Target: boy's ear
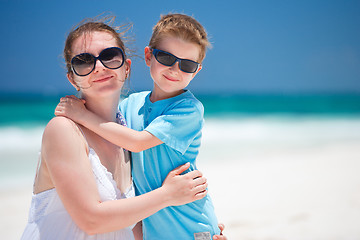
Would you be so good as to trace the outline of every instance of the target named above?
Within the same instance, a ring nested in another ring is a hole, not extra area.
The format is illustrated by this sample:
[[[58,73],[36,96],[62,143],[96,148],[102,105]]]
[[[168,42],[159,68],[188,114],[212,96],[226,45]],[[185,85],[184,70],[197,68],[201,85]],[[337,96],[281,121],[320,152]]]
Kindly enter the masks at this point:
[[[152,55],[152,51],[150,47],[148,46],[146,46],[144,50],[144,54],[145,60],[147,66],[150,66],[150,62]]]
[[[192,77],[194,78],[198,72],[202,69],[202,65],[200,64],[196,72],[194,73],[193,73]]]

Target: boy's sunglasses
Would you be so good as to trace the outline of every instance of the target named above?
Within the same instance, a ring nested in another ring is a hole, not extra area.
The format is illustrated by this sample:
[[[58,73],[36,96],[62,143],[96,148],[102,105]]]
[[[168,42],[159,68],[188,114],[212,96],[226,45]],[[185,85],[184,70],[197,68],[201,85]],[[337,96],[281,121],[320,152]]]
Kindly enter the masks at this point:
[[[95,69],[96,61],[99,60],[106,68],[113,69],[117,69],[121,67],[124,63],[124,54],[121,48],[115,47],[111,47],[109,48],[103,49],[100,53],[98,57],[96,57],[89,53],[82,53],[73,57],[71,61],[71,65],[72,69],[76,75],[80,76],[84,76],[88,75]]]
[[[152,49],[152,52],[156,60],[161,64],[167,66],[172,66],[177,62],[179,62],[179,67],[181,71],[188,73],[194,73],[197,71],[200,64],[194,61],[186,59],[182,59],[177,57],[170,53],[157,49]]]

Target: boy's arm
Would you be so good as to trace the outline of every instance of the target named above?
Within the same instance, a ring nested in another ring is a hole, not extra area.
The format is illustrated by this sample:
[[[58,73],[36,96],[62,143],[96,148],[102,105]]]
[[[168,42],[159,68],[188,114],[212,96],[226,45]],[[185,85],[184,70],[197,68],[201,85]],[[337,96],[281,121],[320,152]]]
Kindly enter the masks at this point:
[[[146,131],[137,131],[121,125],[117,123],[113,122],[108,122],[103,119],[99,116],[88,110],[86,110],[86,113],[79,119],[78,123],[82,125],[91,130],[102,137],[116,145],[124,148],[130,151],[135,152],[139,152],[161,144],[163,143],[156,137],[150,133]]]
[[[116,145],[124,148],[130,151],[135,152],[139,152],[161,144],[163,142],[150,133],[146,131],[136,131],[121,125],[114,122],[109,122],[92,112],[86,109],[84,105],[83,101],[73,96],[69,96],[61,99],[55,110],[55,115],[59,116],[63,116],[67,117],[89,129],[102,137]]]

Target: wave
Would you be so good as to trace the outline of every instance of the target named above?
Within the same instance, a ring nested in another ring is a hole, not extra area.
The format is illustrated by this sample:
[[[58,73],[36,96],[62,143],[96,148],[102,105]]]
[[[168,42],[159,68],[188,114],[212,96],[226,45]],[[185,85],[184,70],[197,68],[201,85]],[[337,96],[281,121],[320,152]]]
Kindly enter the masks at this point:
[[[200,156],[202,161],[206,162],[210,159],[220,159],[223,161],[245,161],[250,159],[254,161],[265,161],[269,159],[275,159],[285,154],[296,156],[300,153],[309,152],[320,149],[323,149],[325,157],[330,148],[335,149],[346,146],[360,146],[360,117],[347,118],[345,117],[314,117],[275,116],[245,117],[221,118],[207,118],[203,132],[202,145],[200,149]]]
[[[294,155],[305,151],[309,152],[316,148],[324,148],[324,156],[326,156],[326,148],[335,148],[343,146],[360,146],[360,117],[328,116],[300,116],[288,115],[246,116],[226,117],[219,115],[205,118],[205,125],[203,130],[202,145],[200,148],[200,156],[202,162],[213,161],[216,159],[221,159],[221,161],[245,161],[250,158],[254,161],[264,161],[271,158],[277,158],[280,153],[290,153]],[[45,125],[39,125],[30,126],[6,126],[0,127],[0,163],[2,167],[0,169],[0,185],[6,185],[12,179],[28,179],[33,178],[38,159],[38,155],[40,150],[42,135]]]
[[[9,189],[16,187],[21,187],[33,182],[34,177],[41,145],[42,132],[43,132],[45,126],[35,126],[31,127],[15,126],[10,126],[6,127],[0,127],[0,166],[1,164],[0,173],[0,190]]]
[[[7,151],[26,151],[34,149],[40,149],[41,139],[43,131],[45,126],[41,125],[22,127],[24,126],[14,126],[6,126],[0,127],[0,152]]]

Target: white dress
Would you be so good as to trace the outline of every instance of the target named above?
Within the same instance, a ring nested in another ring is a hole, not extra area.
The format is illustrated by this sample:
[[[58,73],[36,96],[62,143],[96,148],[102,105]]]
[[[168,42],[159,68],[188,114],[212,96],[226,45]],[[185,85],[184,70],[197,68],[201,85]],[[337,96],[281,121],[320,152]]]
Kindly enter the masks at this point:
[[[37,194],[33,194],[30,209],[28,222],[21,239],[26,240],[94,240],[133,240],[134,238],[132,231],[133,226],[113,232],[93,235],[88,235],[77,226],[64,207],[55,188]],[[111,173],[102,165],[98,156],[93,149],[89,148],[89,159],[91,163],[93,172],[97,183],[99,193],[102,201],[113,200],[134,197],[134,188],[132,184],[125,193],[121,193],[116,184]]]

